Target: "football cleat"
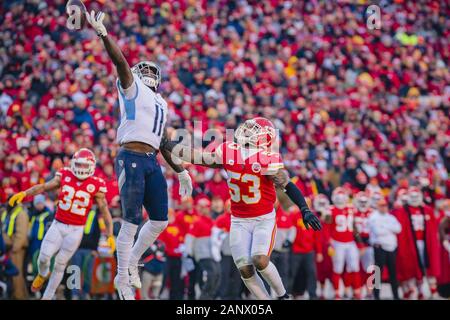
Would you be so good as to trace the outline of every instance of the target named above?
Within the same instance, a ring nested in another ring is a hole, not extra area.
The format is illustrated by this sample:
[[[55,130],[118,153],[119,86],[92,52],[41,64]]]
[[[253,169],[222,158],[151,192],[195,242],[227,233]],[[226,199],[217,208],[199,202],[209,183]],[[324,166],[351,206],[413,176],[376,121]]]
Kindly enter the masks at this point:
[[[118,282],[118,278],[117,275],[114,279],[114,285],[116,289],[120,300],[135,300],[135,297],[132,289],[130,285],[131,284],[120,283]]]
[[[31,290],[34,294],[35,293],[41,290],[46,281],[47,281],[48,277],[44,277],[39,274],[34,278],[34,279],[32,283]]]
[[[142,286],[139,273],[138,265],[130,265],[129,268],[130,280],[130,284],[134,287],[138,289],[140,289]]]
[[[293,298],[290,294],[286,293],[284,295],[277,298],[277,300],[293,300]]]

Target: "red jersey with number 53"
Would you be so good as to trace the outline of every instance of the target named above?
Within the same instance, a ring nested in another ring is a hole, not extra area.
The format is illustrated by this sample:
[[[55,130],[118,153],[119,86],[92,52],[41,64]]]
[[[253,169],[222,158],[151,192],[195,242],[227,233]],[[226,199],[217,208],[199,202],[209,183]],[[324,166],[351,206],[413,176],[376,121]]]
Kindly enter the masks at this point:
[[[81,180],[76,177],[69,168],[63,168],[55,174],[61,178],[61,187],[58,199],[57,209],[55,219],[63,223],[71,225],[84,225],[86,222],[87,216],[92,206],[95,195],[99,192],[106,193],[107,190],[106,185],[103,179],[92,176],[84,180]]]
[[[331,216],[332,220],[331,225],[331,239],[341,242],[349,242],[354,241],[353,227],[354,223],[354,207],[348,206],[342,209],[332,206],[331,209]]]
[[[273,211],[276,198],[275,188],[273,182],[269,179],[269,175],[275,174],[283,165],[281,158],[279,154],[263,150],[242,148],[240,145],[233,142],[226,142],[216,147],[216,155],[221,158],[223,166],[228,175],[228,185],[231,198],[231,215],[242,218],[251,217],[255,217],[270,213]]]

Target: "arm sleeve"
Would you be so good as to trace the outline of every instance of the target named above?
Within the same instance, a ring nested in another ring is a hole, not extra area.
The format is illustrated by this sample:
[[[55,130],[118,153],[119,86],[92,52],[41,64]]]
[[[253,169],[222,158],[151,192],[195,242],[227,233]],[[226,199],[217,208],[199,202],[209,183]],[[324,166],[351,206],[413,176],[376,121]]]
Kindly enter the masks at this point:
[[[285,192],[292,201],[298,206],[302,213],[303,215],[304,211],[309,210],[309,208],[303,195],[296,185],[291,182],[290,182],[286,185],[285,190]]]

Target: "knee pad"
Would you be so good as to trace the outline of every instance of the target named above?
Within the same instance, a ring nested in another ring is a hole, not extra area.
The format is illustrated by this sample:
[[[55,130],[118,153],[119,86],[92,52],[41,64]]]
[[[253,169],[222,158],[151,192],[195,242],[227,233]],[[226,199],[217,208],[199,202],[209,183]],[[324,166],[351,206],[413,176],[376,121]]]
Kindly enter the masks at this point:
[[[67,264],[67,261],[63,258],[57,256],[55,260],[54,268],[54,272],[64,272],[65,269]]]
[[[73,254],[73,253],[70,252],[66,250],[61,250],[57,255],[55,259],[54,270],[57,271],[64,271],[64,270]]]
[[[43,252],[40,252],[38,258],[38,262],[39,264],[50,265],[51,259],[51,257],[47,255],[42,253]]]

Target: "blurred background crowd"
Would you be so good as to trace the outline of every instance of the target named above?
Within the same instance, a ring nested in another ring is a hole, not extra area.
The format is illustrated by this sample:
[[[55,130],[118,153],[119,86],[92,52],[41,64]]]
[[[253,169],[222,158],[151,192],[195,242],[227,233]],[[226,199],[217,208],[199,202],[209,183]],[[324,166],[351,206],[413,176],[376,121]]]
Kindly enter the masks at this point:
[[[369,30],[366,25],[367,1],[283,1],[219,0],[141,1],[137,0],[86,1],[87,9],[100,9],[107,13],[106,24],[110,33],[115,35],[130,65],[142,60],[153,60],[161,65],[163,76],[160,92],[170,105],[169,123],[172,128],[186,128],[200,141],[206,128],[225,132],[225,128],[235,128],[241,121],[259,115],[271,119],[280,133],[280,152],[293,180],[311,202],[319,193],[330,199],[334,189],[340,186],[351,196],[362,190],[385,197],[391,210],[400,191],[416,185],[421,190],[425,204],[430,207],[438,222],[449,216],[450,179],[449,80],[449,9],[445,1],[378,1],[381,11],[381,30]],[[97,175],[105,179],[108,187],[107,201],[116,219],[120,219],[118,189],[112,161],[118,149],[115,139],[118,116],[118,107],[115,71],[94,31],[87,29],[71,31],[66,28],[65,0],[19,0],[1,2],[0,10],[0,203],[4,204],[11,194],[47,180],[63,167],[78,148],[87,147],[94,151],[98,160]],[[226,248],[222,248],[221,263],[199,266],[199,261],[185,262],[182,247],[186,235],[205,232],[191,227],[195,215],[210,217],[213,224],[226,231],[227,218],[221,218],[228,196],[225,172],[190,165],[189,169],[194,182],[193,199],[179,199],[177,177],[170,169],[164,170],[170,190],[171,223],[164,236],[147,254],[149,281],[165,288],[170,298],[195,298],[194,283],[200,283],[202,297],[238,298],[242,295],[240,286],[225,286],[219,277],[239,282]],[[26,261],[32,262],[38,248],[31,237],[41,238],[39,219],[42,213],[49,213],[41,220],[51,219],[56,194],[48,194],[37,199],[27,199],[28,222],[19,250],[26,250]],[[99,256],[100,231],[87,228],[86,243],[77,257],[85,271],[94,269],[92,255]],[[295,278],[297,270],[286,270],[299,297],[309,281]],[[15,272],[0,245],[0,263],[7,272]],[[201,283],[203,269],[218,275],[216,283]],[[298,215],[288,201],[280,195],[280,211]],[[19,274],[25,279],[34,271],[31,263]],[[298,252],[295,245],[278,249],[294,255]],[[91,288],[71,295],[78,298],[91,293]],[[158,288],[142,295],[160,296]],[[111,272],[114,259],[101,272]],[[111,286],[95,290],[108,293]],[[193,121],[201,121],[201,126],[194,128]],[[318,249],[311,245],[311,253]]]

